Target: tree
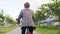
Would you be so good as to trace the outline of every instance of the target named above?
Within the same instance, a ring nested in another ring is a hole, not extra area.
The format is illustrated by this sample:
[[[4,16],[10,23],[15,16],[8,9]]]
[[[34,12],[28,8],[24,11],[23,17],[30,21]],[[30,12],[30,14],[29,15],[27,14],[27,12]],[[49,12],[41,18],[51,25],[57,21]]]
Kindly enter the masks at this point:
[[[4,18],[3,13],[4,15],[3,10],[1,10],[0,15],[0,25],[4,25],[5,24],[4,22],[5,16]]]
[[[0,25],[5,25],[4,21],[8,23],[10,23],[14,25],[16,24],[16,21],[11,18],[13,17],[7,16],[5,14],[5,17],[3,11],[4,10],[0,11]]]
[[[46,19],[44,17],[44,15],[41,11],[37,11],[35,14],[35,21]]]
[[[41,8],[40,6],[37,11],[35,13],[35,21],[42,20],[44,20],[49,17],[52,16],[52,11],[49,10],[49,7],[44,6],[47,4],[43,4],[42,6],[41,4]]]
[[[46,4],[43,4],[42,7],[39,7],[40,11],[44,14],[45,17],[47,14],[47,17],[52,16],[58,16],[58,20],[60,23],[60,0],[51,0],[51,2]],[[60,34],[60,26],[59,28],[59,34]],[[36,13],[39,14],[39,13],[40,12]],[[39,17],[38,15],[37,18]],[[45,16],[45,14],[46,14],[46,15]]]
[[[47,4],[44,4],[45,7],[49,7],[48,8],[52,13],[52,15],[57,16],[58,16],[58,20],[60,23],[60,0],[51,0],[53,1]],[[59,34],[60,34],[60,26],[59,28]]]
[[[47,4],[45,4],[45,7],[49,7],[48,8],[52,13],[54,15],[58,16],[58,17],[60,20],[59,16],[60,17],[59,13],[60,15],[60,0],[53,0],[53,3]]]
[[[6,17],[6,21],[7,23],[16,24],[16,21],[11,18],[13,17],[7,16]]]

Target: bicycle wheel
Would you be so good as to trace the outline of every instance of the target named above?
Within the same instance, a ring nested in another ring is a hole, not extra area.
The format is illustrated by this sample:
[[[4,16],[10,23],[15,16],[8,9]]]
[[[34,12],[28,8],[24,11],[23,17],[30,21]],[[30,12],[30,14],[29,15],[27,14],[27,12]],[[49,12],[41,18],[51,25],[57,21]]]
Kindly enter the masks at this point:
[[[30,32],[28,32],[28,34],[33,34]]]

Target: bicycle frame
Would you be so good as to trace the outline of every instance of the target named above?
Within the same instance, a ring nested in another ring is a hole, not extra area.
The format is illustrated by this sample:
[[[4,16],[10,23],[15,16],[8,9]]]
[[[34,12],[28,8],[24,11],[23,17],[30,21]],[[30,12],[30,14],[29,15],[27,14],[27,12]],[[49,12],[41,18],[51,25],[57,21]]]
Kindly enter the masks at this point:
[[[25,34],[32,34],[31,31],[30,33],[28,28],[27,27],[26,32]]]

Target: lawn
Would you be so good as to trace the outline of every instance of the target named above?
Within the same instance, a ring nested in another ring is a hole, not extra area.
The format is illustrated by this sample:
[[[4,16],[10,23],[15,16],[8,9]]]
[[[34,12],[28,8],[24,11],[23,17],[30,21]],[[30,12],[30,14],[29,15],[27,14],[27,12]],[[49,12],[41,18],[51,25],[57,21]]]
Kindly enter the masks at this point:
[[[55,30],[46,28],[36,27],[36,31],[40,33],[41,34],[58,34],[58,30]]]
[[[9,27],[5,27],[5,28],[4,27],[2,32],[0,31],[0,34],[5,34],[7,32],[16,28],[17,28],[17,26],[9,26]],[[0,29],[0,30],[2,30]]]

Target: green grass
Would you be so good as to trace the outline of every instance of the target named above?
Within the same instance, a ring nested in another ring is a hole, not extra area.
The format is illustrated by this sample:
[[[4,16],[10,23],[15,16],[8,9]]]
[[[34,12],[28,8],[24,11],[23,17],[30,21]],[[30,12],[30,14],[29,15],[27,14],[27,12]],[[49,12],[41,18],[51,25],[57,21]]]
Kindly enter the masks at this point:
[[[55,30],[46,28],[36,27],[36,31],[40,33],[41,34],[58,34],[58,30]]]
[[[16,26],[11,26],[3,28],[3,30],[4,31],[0,32],[0,34],[4,34],[9,31],[14,29],[18,27]],[[0,30],[1,30],[1,29],[0,28]]]
[[[58,30],[53,30],[41,28],[38,28],[35,30],[41,34],[58,34]]]

